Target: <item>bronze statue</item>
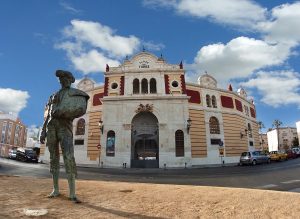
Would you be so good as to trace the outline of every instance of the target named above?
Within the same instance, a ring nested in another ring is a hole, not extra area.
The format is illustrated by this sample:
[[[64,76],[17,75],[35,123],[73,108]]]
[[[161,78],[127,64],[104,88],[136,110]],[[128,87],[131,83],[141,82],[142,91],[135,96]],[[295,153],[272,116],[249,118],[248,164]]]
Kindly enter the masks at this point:
[[[72,128],[73,128],[72,124],[73,120],[85,114],[89,97],[86,93],[80,90],[69,87],[76,81],[71,72],[61,70],[57,70],[56,75],[59,79],[62,88],[57,92],[50,96],[47,106],[48,111],[44,122],[40,138],[40,142],[43,144],[47,138],[46,144],[50,153],[50,171],[52,175],[53,183],[53,190],[48,197],[51,198],[59,196],[59,185],[58,181],[59,177],[59,169],[60,165],[59,160],[60,157],[59,152],[59,145],[60,145],[63,156],[69,187],[69,199],[76,203],[80,203],[80,202],[75,193],[75,179],[77,175],[76,165],[74,155],[73,137]]]

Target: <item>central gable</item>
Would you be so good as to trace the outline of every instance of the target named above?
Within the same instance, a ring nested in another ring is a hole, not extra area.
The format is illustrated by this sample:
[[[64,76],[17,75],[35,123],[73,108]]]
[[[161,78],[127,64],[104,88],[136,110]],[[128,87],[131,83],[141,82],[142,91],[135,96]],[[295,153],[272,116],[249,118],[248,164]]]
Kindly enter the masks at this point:
[[[156,67],[157,65],[158,58],[152,54],[146,52],[142,52],[133,57],[131,60],[132,67],[139,69],[147,69]]]

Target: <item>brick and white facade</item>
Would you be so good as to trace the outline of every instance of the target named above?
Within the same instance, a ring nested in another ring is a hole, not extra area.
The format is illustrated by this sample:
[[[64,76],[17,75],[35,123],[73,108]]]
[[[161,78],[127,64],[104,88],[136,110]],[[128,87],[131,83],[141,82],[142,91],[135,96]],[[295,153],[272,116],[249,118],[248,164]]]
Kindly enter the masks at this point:
[[[101,86],[95,86],[93,81],[85,78],[86,88],[83,82],[79,82],[79,88],[88,92],[90,96],[88,111],[85,116],[74,121],[74,140],[79,138],[76,134],[77,124],[79,119],[85,119],[85,133],[79,137],[85,141],[81,146],[75,144],[76,163],[90,163],[99,164],[104,167],[114,167],[119,168],[125,165],[129,167],[189,167],[201,165],[212,165],[224,163],[237,163],[242,151],[260,149],[258,128],[255,107],[252,101],[248,100],[246,93],[242,88],[238,93],[231,90],[224,90],[217,87],[217,82],[214,78],[207,74],[200,77],[197,84],[185,83],[185,71],[182,64],[168,64],[165,60],[147,52],[142,52],[126,60],[118,67],[106,66],[105,83]],[[96,148],[100,143],[101,149]],[[98,126],[101,120],[101,128]]]

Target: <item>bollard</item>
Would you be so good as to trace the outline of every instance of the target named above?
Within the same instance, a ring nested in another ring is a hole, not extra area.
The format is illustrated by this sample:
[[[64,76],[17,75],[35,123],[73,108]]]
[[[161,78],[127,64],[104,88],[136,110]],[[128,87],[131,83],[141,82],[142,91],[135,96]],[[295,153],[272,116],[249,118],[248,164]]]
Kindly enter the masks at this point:
[[[166,170],[166,162],[164,165],[164,170]]]
[[[185,170],[186,168],[187,163],[185,161]]]
[[[127,163],[125,161],[124,166],[126,168]]]
[[[103,168],[103,161],[101,161],[101,168]]]

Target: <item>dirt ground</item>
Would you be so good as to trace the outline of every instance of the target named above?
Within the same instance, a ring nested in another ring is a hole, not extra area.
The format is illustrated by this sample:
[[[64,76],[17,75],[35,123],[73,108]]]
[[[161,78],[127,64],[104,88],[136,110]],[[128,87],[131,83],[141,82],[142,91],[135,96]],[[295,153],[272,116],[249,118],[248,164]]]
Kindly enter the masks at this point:
[[[51,179],[8,176],[0,176],[0,218],[81,218],[79,219],[91,218],[199,218],[300,218],[300,194],[296,193],[245,189],[215,187],[149,184],[116,182],[90,181],[78,180],[76,183],[78,196],[82,202],[81,204],[75,204],[67,199],[68,189],[66,180],[60,180],[61,196],[51,199],[46,197],[52,188],[52,184]]]

